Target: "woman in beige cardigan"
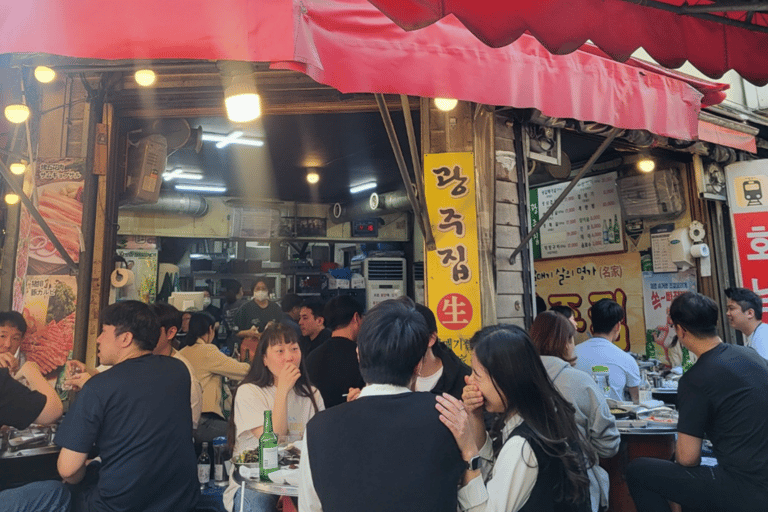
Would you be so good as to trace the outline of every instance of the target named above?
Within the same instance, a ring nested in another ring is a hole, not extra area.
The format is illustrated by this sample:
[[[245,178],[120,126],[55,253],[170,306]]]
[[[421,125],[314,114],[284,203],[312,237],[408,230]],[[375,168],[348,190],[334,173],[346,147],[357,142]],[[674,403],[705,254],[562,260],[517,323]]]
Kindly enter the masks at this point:
[[[241,363],[225,355],[212,343],[216,336],[213,318],[206,313],[196,312],[190,317],[187,340],[197,340],[192,344],[182,349],[180,353],[190,362],[203,389],[203,396],[202,415],[195,436],[196,442],[211,441],[216,437],[227,435],[228,423],[225,411],[231,410],[231,397],[228,390],[224,384],[224,377],[238,381],[242,380],[248,372],[250,365],[246,363]]]

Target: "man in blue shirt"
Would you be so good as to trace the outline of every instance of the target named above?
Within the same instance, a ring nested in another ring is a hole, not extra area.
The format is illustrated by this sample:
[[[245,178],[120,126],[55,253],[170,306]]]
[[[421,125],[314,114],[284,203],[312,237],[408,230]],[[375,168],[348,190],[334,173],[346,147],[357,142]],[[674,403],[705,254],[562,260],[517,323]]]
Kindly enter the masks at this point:
[[[57,469],[65,482],[72,484],[74,512],[87,511],[108,511],[183,512],[192,510],[199,496],[195,455],[192,439],[192,418],[190,406],[190,374],[183,362],[174,358],[151,354],[160,336],[160,321],[149,305],[136,301],[123,301],[104,308],[102,317],[103,329],[97,340],[100,363],[113,366],[109,371],[97,374],[87,381],[71,406],[54,440],[61,448]],[[101,463],[88,462],[88,454],[95,448],[99,453]]]

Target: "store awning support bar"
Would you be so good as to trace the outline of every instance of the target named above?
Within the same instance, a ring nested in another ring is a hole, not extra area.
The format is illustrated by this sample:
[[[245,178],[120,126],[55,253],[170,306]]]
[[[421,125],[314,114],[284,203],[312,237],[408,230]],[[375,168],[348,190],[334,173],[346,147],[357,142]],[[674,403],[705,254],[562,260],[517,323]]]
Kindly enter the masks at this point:
[[[432,231],[428,208],[426,206],[424,185],[423,182],[423,170],[416,140],[408,96],[401,94],[400,96],[404,117],[414,171],[415,183],[418,196],[417,200],[419,204],[421,219],[422,230],[425,237],[425,243],[428,251],[436,250],[436,245]]]
[[[591,168],[597,160],[600,157],[621,131],[616,128],[612,128],[607,133],[605,139],[578,173],[561,193],[548,210],[533,227],[519,245],[512,253],[509,258],[510,265],[514,265],[516,257],[524,248],[530,240],[540,229],[557,208],[565,199],[578,182]]]
[[[383,95],[375,92],[374,96],[385,126],[401,175],[409,201],[418,221],[424,235],[426,245],[428,250],[434,250],[436,247],[430,224],[424,225],[424,220],[423,213],[427,208],[421,208],[418,200],[415,195],[413,184],[409,175],[403,154],[399,144],[393,123]]]
[[[66,264],[72,270],[73,275],[77,275],[79,268],[77,264],[71,258],[36,207],[23,191],[23,186],[19,183],[17,179],[10,171],[5,162],[0,161],[0,173],[5,180],[19,197],[43,231],[52,243]]]

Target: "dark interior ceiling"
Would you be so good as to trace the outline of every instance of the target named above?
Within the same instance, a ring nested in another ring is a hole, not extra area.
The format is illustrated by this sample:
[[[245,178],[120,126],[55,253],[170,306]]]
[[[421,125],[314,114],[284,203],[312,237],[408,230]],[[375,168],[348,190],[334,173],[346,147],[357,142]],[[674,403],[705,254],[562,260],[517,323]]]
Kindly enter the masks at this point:
[[[168,168],[179,167],[204,174],[204,181],[175,180],[164,184],[164,190],[172,190],[176,183],[201,183],[222,184],[227,187],[226,195],[246,199],[268,198],[289,201],[325,203],[344,202],[352,199],[349,187],[375,180],[379,194],[403,188],[394,153],[372,94],[343,94],[332,88],[315,82],[305,75],[293,71],[271,70],[259,64],[253,65],[256,84],[261,98],[262,116],[254,122],[243,124],[232,123],[226,118],[221,73],[215,62],[166,64],[156,68],[157,82],[150,88],[138,87],[129,70],[115,71],[115,88],[108,99],[115,107],[115,115],[128,120],[131,128],[146,127],[157,119],[186,119],[192,128],[201,127],[205,133],[226,134],[241,130],[244,137],[262,139],[265,143],[262,148],[232,144],[218,149],[215,142],[204,142],[200,154],[183,147],[169,157]],[[398,96],[386,96],[406,162],[412,170],[401,103]],[[419,137],[418,99],[411,98],[411,107],[417,142]],[[321,181],[316,185],[310,185],[305,178],[310,169],[317,171]]]

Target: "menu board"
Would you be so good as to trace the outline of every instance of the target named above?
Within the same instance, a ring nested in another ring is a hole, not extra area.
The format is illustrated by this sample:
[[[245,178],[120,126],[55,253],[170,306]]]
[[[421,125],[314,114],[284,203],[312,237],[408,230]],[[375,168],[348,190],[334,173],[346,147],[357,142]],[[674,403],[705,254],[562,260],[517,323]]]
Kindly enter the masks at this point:
[[[623,251],[624,245],[621,211],[616,184],[617,172],[593,177],[582,178],[532,239],[535,259],[545,259],[611,252]],[[554,203],[568,184],[567,182],[530,190],[530,201],[531,221],[534,226]]]

